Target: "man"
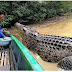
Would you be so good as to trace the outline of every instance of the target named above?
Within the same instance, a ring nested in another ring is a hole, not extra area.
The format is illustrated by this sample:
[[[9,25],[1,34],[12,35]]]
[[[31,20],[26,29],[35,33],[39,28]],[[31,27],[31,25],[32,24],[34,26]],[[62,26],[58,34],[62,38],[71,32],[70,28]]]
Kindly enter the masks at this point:
[[[8,40],[7,39],[3,33],[2,34],[1,28],[1,24],[0,26],[0,38],[3,38],[4,40]],[[0,14],[0,21],[4,19],[5,15],[4,12],[1,11]]]

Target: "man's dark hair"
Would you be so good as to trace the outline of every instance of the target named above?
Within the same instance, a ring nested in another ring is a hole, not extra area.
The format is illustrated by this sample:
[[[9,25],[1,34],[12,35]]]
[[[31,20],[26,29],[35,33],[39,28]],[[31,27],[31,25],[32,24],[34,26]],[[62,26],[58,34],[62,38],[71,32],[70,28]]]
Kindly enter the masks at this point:
[[[2,14],[6,14],[5,13],[4,11],[0,11],[0,15]]]

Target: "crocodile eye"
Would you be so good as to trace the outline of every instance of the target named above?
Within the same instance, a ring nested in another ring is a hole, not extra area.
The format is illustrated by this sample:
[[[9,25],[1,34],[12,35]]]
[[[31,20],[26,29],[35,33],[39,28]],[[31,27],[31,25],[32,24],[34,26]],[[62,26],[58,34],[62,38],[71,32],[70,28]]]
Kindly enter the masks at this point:
[[[36,36],[35,34],[34,36]]]
[[[23,29],[24,32],[27,30]]]
[[[34,35],[32,34],[31,34],[32,36]]]

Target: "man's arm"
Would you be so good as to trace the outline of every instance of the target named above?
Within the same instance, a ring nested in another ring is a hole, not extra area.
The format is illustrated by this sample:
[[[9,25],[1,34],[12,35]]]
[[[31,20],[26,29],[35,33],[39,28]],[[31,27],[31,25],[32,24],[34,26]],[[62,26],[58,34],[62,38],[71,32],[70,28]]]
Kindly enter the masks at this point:
[[[8,40],[7,39],[4,34],[0,31],[1,38],[3,38],[4,40]]]

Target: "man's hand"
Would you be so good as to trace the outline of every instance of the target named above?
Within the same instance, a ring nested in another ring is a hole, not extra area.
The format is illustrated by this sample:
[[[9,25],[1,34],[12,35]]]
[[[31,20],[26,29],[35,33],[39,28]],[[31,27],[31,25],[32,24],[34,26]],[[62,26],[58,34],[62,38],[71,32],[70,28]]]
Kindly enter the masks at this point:
[[[3,38],[5,40],[9,40],[7,38]]]

